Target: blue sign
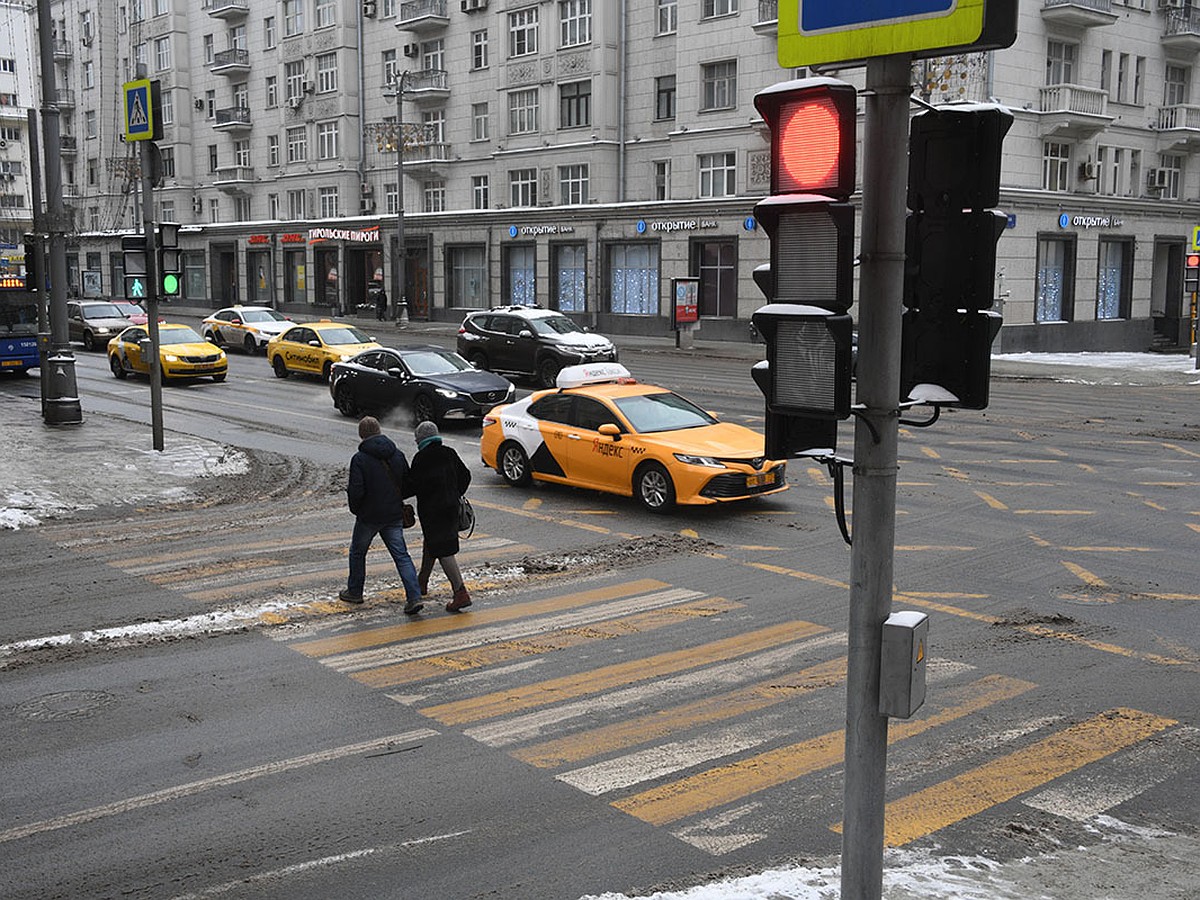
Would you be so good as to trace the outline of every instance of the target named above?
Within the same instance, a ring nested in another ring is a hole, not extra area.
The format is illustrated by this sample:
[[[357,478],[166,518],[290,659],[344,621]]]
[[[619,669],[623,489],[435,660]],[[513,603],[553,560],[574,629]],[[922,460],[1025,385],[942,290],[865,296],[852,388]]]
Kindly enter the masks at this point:
[[[635,227],[637,233],[641,234],[645,233],[647,229],[647,223],[643,220],[638,220]]]
[[[141,79],[123,84],[125,120],[125,136],[127,141],[148,140],[153,139],[154,127],[151,93],[151,82],[147,79]]]
[[[744,219],[743,226],[745,231],[754,231],[757,226],[756,220],[753,216],[749,216]]]
[[[518,234],[518,228],[514,225],[510,225],[508,231],[510,237],[516,237]]]
[[[842,0],[803,0],[800,9],[800,29],[802,33],[810,33],[824,30],[852,28],[904,21],[931,16],[940,16],[953,12],[958,0],[859,0],[850,4]]]

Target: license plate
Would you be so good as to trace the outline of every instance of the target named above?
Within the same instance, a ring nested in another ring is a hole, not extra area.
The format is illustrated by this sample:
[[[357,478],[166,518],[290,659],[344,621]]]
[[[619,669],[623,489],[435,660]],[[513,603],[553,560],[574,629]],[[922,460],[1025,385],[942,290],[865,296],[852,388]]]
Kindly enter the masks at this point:
[[[767,473],[750,475],[746,476],[746,481],[747,487],[757,487],[775,483],[775,472],[772,471]]]
[[[0,366],[10,366],[14,367],[22,365],[22,360],[5,360],[0,362]]]

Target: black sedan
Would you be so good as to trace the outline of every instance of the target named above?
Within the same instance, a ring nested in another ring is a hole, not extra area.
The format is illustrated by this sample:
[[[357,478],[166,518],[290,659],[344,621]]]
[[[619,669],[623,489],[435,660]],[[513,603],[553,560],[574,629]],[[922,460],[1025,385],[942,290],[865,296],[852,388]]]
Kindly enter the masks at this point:
[[[366,412],[387,411],[403,406],[411,410],[414,421],[457,419],[479,419],[495,405],[515,400],[515,389],[511,382],[499,375],[476,369],[455,352],[434,346],[407,346],[398,348],[380,348],[363,351],[350,359],[333,364],[329,380],[330,392],[335,406],[344,416],[353,417]]]

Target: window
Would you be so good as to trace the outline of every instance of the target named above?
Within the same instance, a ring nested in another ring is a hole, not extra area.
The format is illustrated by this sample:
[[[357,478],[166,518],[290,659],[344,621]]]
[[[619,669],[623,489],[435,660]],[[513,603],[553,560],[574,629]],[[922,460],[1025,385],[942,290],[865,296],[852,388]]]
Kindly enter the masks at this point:
[[[1140,155],[1139,151],[1118,147],[1102,146],[1097,149],[1097,174],[1098,178],[1097,191],[1101,194],[1115,196],[1129,196],[1137,193],[1140,170]]]
[[[233,198],[234,204],[234,219],[238,221],[247,221],[251,219],[251,213],[252,209],[251,198],[247,196],[236,196]]]
[[[1112,52],[1108,50],[1103,50],[1101,58],[1100,88],[1106,92],[1110,91],[1111,74],[1112,66]]]
[[[1042,236],[1038,242],[1038,252],[1035,318],[1038,323],[1070,321],[1071,317],[1072,291],[1075,279],[1075,258],[1073,242],[1067,239]]]
[[[267,162],[268,166],[276,166],[280,165],[280,140],[278,135],[269,135],[267,139],[268,153],[268,157]]]
[[[655,78],[655,119],[661,121],[675,120],[676,114],[676,75],[668,75]]]
[[[398,77],[399,71],[397,63],[397,51],[393,49],[382,51],[381,62],[383,85],[387,86],[395,84]]]
[[[306,192],[302,189],[298,190],[289,190],[287,193],[288,217],[291,219],[302,219],[306,218]]]
[[[489,194],[489,175],[480,175],[472,176],[472,208],[481,210],[489,208],[490,203]]]
[[[297,126],[286,130],[287,154],[287,162],[292,163],[303,162],[307,161],[307,145],[306,130],[304,126]]]
[[[533,168],[514,170],[509,172],[510,190],[510,205],[514,207],[528,207],[537,205],[537,170]]]
[[[152,7],[152,15],[155,16],[165,15],[168,11],[168,0],[153,0]]]
[[[318,93],[327,93],[336,91],[338,87],[338,62],[336,53],[320,54],[316,58],[316,89]]]
[[[734,14],[738,11],[738,4],[737,0],[703,0],[702,5],[702,18],[709,18]]]
[[[445,143],[445,111],[440,109],[422,113],[422,121],[424,138],[428,143],[439,144]]]
[[[205,93],[205,104],[206,118],[211,119],[215,118],[216,102],[215,90],[207,90]]]
[[[160,208],[161,221],[173,222],[176,221],[176,213],[174,201],[163,201]]]
[[[1065,191],[1069,189],[1069,181],[1070,145],[1058,142],[1044,142],[1043,149],[1043,170],[1042,189],[1052,191]]]
[[[335,22],[335,4],[334,0],[315,0],[315,26],[318,28],[332,26]]]
[[[1169,107],[1187,104],[1189,95],[1190,67],[1167,65],[1165,69],[1164,84],[1163,105]]]
[[[424,182],[423,189],[424,212],[440,212],[445,210],[446,190],[444,180]]]
[[[489,137],[489,114],[487,102],[480,102],[472,105],[472,140],[477,141],[487,140]]]
[[[319,217],[324,218],[333,218],[340,215],[339,193],[337,186],[327,186],[318,188]]]
[[[659,247],[657,243],[645,242],[630,243],[614,243],[607,247],[606,277],[610,299],[610,312],[617,314],[646,315],[657,315],[659,310]]]
[[[698,157],[699,182],[698,196],[705,199],[735,195],[735,173],[736,155],[733,151],[721,153],[703,154]]]
[[[172,178],[176,177],[176,171],[174,151],[174,147],[160,147],[162,173],[164,178]]]
[[[699,314],[706,317],[735,317],[737,313],[737,245],[733,239],[714,239],[692,242],[690,249],[691,262],[690,271],[699,277]]]
[[[538,129],[538,103],[537,88],[510,92],[509,99],[509,134],[537,133]]]
[[[485,69],[489,66],[488,43],[488,33],[485,29],[471,32],[471,70]]]
[[[587,164],[559,166],[560,202],[564,205],[570,205],[581,204],[589,202],[589,168]]]
[[[446,248],[447,258],[447,302],[451,307],[481,309],[485,307],[487,275],[486,260],[486,249],[482,246],[450,246]]]
[[[1100,238],[1098,245],[1099,252],[1098,259],[1096,311],[1096,320],[1116,320],[1129,318],[1129,297],[1131,286],[1132,241],[1128,239]]]
[[[564,312],[584,312],[586,308],[586,246],[582,244],[561,244],[552,246],[552,268],[553,284],[551,300],[552,307]]]
[[[657,0],[656,33],[660,35],[677,33],[677,0]]]
[[[1046,85],[1073,84],[1074,67],[1077,49],[1077,45],[1056,41],[1049,41],[1047,47]]]
[[[89,139],[93,139],[98,136],[97,113],[93,109],[85,112],[84,120],[85,138]]]
[[[508,244],[502,247],[502,296],[505,303],[530,306],[536,305],[536,247],[528,244]],[[508,327],[499,330],[515,335],[528,326],[525,321],[512,317],[493,317],[493,327],[498,319],[505,319]]]
[[[275,220],[280,219],[281,208],[280,195],[276,193],[271,193],[267,195],[268,209],[268,218]]]
[[[591,42],[591,0],[560,0],[559,4],[560,32],[560,47],[569,47],[587,44]]]
[[[279,103],[278,80],[276,75],[266,76],[265,83],[265,101],[268,108],[277,107]]]
[[[287,101],[303,96],[305,83],[305,65],[303,60],[285,63],[285,92]]]
[[[245,25],[237,25],[230,28],[228,35],[230,49],[236,49],[243,50],[247,49],[247,34]]]
[[[1144,105],[1145,101],[1145,90],[1146,58],[1141,56],[1135,57],[1132,103],[1139,105]]]
[[[1117,79],[1115,100],[1121,103],[1128,102],[1128,97],[1130,74],[1130,54],[1121,53],[1118,57]]]
[[[590,81],[584,81],[560,85],[560,117],[559,128],[565,128],[587,126],[591,124],[590,113],[591,85]]]
[[[87,185],[94,186],[99,183],[99,161],[93,157],[87,160],[86,173]]]
[[[388,182],[384,184],[385,213],[390,214],[397,214],[399,206],[399,194],[396,182]]]
[[[1164,154],[1160,156],[1159,169],[1165,172],[1165,186],[1159,195],[1163,199],[1180,200],[1183,175],[1183,156],[1176,154]]]
[[[148,64],[148,54],[147,45],[144,41],[134,46],[134,58],[135,68],[139,65],[144,66]]]
[[[244,82],[232,85],[233,105],[234,107],[248,110],[249,106],[249,94],[248,85]]]
[[[203,60],[206,65],[211,65],[214,60],[214,34],[205,34],[202,38],[202,46]]]
[[[331,122],[319,123],[317,127],[318,149],[318,158],[323,160],[334,159],[338,158],[339,122]]]
[[[657,160],[653,162],[654,178],[654,200],[664,200],[671,199],[670,192],[670,182],[671,162],[668,158],[667,160]]]
[[[538,8],[534,6],[508,13],[509,35],[509,57],[518,57],[537,53],[538,49],[537,35],[538,21]]]
[[[172,46],[170,37],[159,38],[154,41],[155,59],[156,71],[164,71],[170,69],[172,65]]]
[[[82,69],[82,85],[85,89],[95,87],[95,70],[92,61],[84,61]]]
[[[421,43],[422,71],[445,71],[444,54],[444,39],[438,39]]]
[[[130,20],[133,22],[140,22],[146,19],[144,0],[131,0],[130,7]]]
[[[218,147],[215,145],[208,145],[208,169],[209,173],[215,173],[219,167]]]
[[[736,106],[737,63],[733,60],[702,65],[702,89],[701,110],[729,109]]]
[[[379,15],[384,18],[395,17],[396,13],[396,4],[397,0],[382,0],[379,6]]]
[[[275,16],[268,16],[263,19],[263,32],[265,49],[273,49],[277,43],[277,29]]]
[[[304,0],[282,0],[282,8],[284,23],[284,36],[289,37],[301,34],[304,30],[303,13]]]

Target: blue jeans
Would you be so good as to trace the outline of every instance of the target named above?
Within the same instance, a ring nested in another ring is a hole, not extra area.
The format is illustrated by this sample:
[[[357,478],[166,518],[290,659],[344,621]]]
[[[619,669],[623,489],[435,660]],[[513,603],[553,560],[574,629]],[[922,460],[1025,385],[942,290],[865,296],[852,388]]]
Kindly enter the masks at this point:
[[[379,525],[356,519],[349,550],[349,574],[347,590],[351,595],[362,596],[366,571],[366,555],[375,536],[379,534],[392,557],[404,585],[407,601],[420,601],[420,593],[416,570],[405,543],[402,526],[398,523]]]

